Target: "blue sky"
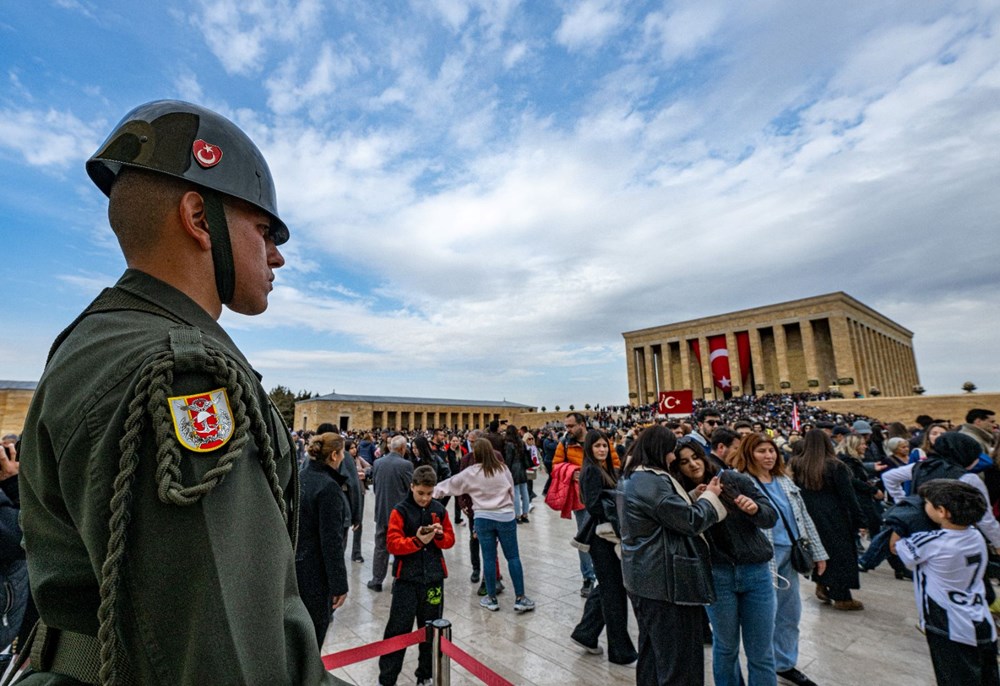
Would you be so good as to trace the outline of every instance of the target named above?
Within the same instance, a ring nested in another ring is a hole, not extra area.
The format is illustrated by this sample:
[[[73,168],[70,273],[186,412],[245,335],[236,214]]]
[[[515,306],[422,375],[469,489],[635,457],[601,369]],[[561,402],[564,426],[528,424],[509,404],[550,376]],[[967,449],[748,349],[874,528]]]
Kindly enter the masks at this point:
[[[87,178],[83,163],[127,110],[147,100],[180,97],[222,112],[243,126],[266,154],[275,177],[280,211],[292,233],[267,313],[254,319],[226,313],[222,320],[271,387],[277,384],[310,391],[512,400],[539,405],[627,402],[623,331],[841,290],[912,329],[922,383],[933,393],[955,392],[970,378],[983,390],[1000,390],[995,337],[1000,247],[1000,7],[994,2],[911,3],[671,2],[429,0],[411,3],[230,0],[161,3],[7,0],[0,17],[0,210],[4,257],[0,379],[37,380],[51,339],[125,266],[105,219],[106,200]]]

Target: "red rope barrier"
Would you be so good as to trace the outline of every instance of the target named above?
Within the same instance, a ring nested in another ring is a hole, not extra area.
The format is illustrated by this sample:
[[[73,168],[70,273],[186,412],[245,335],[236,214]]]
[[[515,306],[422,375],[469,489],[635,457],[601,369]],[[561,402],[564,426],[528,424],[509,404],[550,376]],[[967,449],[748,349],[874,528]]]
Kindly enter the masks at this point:
[[[511,683],[485,666],[442,635],[440,641],[441,651],[452,659],[470,673],[488,686],[515,686]]]
[[[410,633],[393,637],[355,648],[348,649],[327,655],[322,657],[323,664],[328,671],[369,659],[377,657],[427,641],[427,628],[420,628]]]

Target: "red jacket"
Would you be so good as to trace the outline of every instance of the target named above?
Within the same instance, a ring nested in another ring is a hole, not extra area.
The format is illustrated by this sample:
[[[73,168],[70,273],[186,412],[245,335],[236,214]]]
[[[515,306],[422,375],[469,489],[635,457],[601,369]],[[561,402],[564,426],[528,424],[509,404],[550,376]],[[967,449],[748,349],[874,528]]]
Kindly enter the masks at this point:
[[[551,477],[551,482],[545,501],[552,509],[560,511],[560,516],[567,519],[571,517],[573,511],[580,510],[585,507],[580,498],[578,483],[574,479],[574,474],[579,472],[579,467],[570,462],[562,462],[554,465]]]
[[[425,509],[418,506],[411,493],[392,510],[386,535],[387,551],[395,556],[392,573],[394,578],[425,583],[437,583],[449,576],[442,551],[453,546],[455,542],[455,535],[446,510],[439,502],[432,500]],[[425,545],[415,535],[420,526],[441,523],[444,531]]]

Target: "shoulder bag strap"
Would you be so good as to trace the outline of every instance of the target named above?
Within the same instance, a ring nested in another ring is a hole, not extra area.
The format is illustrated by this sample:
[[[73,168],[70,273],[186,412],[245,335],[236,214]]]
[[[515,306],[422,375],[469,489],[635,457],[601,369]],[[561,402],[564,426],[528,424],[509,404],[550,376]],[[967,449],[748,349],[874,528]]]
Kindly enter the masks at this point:
[[[794,534],[780,507],[770,495],[767,491],[763,484],[755,475],[751,475],[754,480],[759,485],[762,492],[774,506],[788,534],[789,538],[792,542],[794,544],[797,539]]]

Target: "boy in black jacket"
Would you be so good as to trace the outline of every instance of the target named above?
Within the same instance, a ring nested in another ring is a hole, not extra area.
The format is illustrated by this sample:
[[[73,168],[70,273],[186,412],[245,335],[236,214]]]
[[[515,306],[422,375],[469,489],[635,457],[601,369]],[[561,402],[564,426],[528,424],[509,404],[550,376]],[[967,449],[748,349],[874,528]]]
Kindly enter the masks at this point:
[[[414,469],[410,493],[405,500],[395,506],[390,516],[386,539],[387,549],[394,556],[392,571],[394,579],[390,612],[384,635],[386,639],[413,631],[414,619],[421,628],[428,621],[441,618],[443,607],[443,581],[447,576],[447,569],[442,551],[453,546],[455,541],[454,532],[445,508],[431,497],[437,481],[434,469],[428,465]],[[379,661],[380,674],[379,683],[383,686],[394,686],[402,668],[405,653],[405,649],[382,656]],[[418,686],[431,685],[431,644],[426,642],[419,644],[419,660],[415,675]]]

